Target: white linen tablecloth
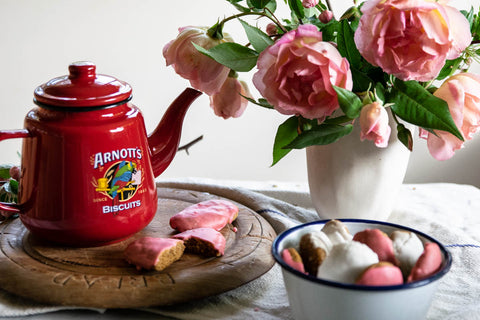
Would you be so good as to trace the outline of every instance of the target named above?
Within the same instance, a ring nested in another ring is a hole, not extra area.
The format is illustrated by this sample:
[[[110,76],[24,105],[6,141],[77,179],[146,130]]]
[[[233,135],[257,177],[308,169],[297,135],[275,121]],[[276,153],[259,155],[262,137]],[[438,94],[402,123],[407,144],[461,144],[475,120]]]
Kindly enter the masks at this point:
[[[466,320],[480,320],[480,190],[472,186],[451,184],[419,184],[402,186],[396,207],[387,221],[411,227],[431,235],[447,246],[453,256],[453,264],[450,272],[442,279],[427,318],[433,320],[445,319]],[[31,319],[110,319],[125,318],[154,319],[292,319],[279,265],[275,265],[271,270],[261,277],[243,286],[225,293],[197,301],[169,307],[129,310],[125,315],[115,310],[93,309],[94,313],[72,307],[50,306],[40,304],[17,297],[0,290],[0,317],[22,317],[35,314]],[[270,223],[277,233],[297,224],[319,219],[311,204],[306,185],[291,183],[223,181],[204,179],[183,179],[179,180],[158,180],[158,186],[203,191],[234,200],[249,207],[261,215]]]

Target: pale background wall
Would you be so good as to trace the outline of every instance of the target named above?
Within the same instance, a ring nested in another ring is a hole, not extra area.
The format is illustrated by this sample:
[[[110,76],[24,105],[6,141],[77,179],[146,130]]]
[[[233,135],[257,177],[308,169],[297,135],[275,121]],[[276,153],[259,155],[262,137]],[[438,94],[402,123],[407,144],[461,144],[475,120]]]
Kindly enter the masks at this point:
[[[177,35],[177,27],[188,25],[212,25],[219,18],[236,11],[224,0],[196,0],[174,1],[148,0],[135,1],[123,0],[0,0],[0,96],[2,101],[0,107],[0,129],[22,128],[24,115],[31,109],[34,88],[50,79],[67,73],[67,67],[70,62],[81,60],[90,60],[96,62],[98,72],[115,76],[130,83],[134,90],[134,103],[141,108],[146,119],[147,130],[152,131],[168,105],[188,84],[165,65],[162,53],[163,46]],[[213,115],[206,96],[202,96],[194,103],[185,120],[182,145],[203,134],[205,139],[190,149],[190,156],[180,152],[164,174],[165,177],[186,177],[191,176],[224,179],[255,180],[306,181],[305,155],[303,150],[293,152],[274,167],[270,169],[272,145],[277,126],[286,118],[274,112],[251,105],[240,119],[224,120]],[[478,134],[476,140],[472,141],[452,159],[446,162],[439,162],[431,158],[423,141],[416,141],[415,150],[411,157],[406,182],[450,182],[474,184],[480,187],[480,138]],[[0,163],[19,163],[20,141],[0,142]],[[232,22],[227,27],[236,39],[245,39],[237,22]],[[349,1],[333,1],[337,16],[350,5]],[[465,0],[454,0],[449,3],[466,9]],[[478,8],[480,0],[471,1],[467,3]]]

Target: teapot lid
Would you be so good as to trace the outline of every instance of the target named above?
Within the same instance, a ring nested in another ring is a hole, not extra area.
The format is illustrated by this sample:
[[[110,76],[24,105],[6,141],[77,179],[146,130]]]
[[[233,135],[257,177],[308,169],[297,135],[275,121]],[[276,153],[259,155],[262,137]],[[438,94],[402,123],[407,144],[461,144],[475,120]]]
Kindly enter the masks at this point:
[[[34,92],[34,103],[57,107],[72,107],[76,108],[89,107],[101,107],[118,103],[127,100],[131,97],[132,90],[129,84],[110,76],[100,74],[96,74],[96,67],[94,63],[85,61],[80,61],[69,64],[69,75],[67,75],[55,78],[36,88]]]

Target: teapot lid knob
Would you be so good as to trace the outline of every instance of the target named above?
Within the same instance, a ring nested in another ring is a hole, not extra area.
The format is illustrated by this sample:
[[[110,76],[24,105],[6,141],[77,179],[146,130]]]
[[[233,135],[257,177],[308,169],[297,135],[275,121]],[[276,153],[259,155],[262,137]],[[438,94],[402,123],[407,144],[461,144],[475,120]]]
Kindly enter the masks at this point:
[[[132,90],[129,84],[110,76],[96,73],[96,66],[93,62],[85,61],[79,61],[70,64],[68,68],[70,74],[55,78],[36,88],[34,92],[34,102],[40,106],[49,107],[64,107],[81,109],[87,107],[87,108],[104,107],[128,101],[131,97]]]
[[[94,80],[96,76],[96,66],[94,63],[87,61],[79,61],[77,62],[71,63],[68,68],[69,72],[69,74],[68,78],[72,81],[94,81]]]

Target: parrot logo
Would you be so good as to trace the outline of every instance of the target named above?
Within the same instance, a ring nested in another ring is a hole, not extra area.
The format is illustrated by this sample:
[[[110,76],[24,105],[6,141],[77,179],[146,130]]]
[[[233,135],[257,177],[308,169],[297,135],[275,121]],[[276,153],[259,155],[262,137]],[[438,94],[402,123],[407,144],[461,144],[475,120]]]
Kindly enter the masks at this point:
[[[132,182],[132,177],[135,172],[136,174],[136,165],[130,161],[122,161],[117,167],[114,175],[110,185],[110,190],[108,193],[112,198],[114,200],[117,198],[119,189],[121,191],[128,187]]]
[[[141,182],[141,172],[137,169],[137,164],[131,161],[123,160],[112,165],[106,172],[103,178],[98,179],[97,184],[96,191],[102,192],[108,196],[113,200],[113,205],[117,205],[121,201],[126,201],[132,198]]]

